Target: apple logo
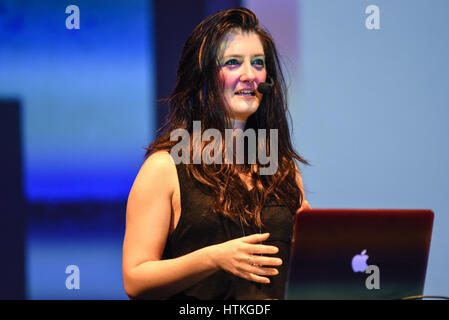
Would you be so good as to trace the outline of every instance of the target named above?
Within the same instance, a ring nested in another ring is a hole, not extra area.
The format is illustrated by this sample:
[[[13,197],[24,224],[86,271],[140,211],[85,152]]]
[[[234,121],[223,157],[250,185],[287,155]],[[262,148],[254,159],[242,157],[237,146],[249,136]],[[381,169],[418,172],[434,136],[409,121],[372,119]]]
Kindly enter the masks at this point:
[[[354,272],[365,272],[368,266],[366,262],[369,256],[367,255],[366,254],[366,249],[362,251],[361,254],[356,255],[352,258],[352,262],[351,265]]]

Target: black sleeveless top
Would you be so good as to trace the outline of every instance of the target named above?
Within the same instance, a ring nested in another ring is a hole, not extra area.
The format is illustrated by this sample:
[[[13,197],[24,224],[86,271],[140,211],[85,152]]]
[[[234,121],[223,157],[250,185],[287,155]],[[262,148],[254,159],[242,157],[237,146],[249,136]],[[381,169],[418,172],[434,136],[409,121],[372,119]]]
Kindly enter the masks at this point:
[[[287,276],[294,217],[286,205],[278,201],[269,200],[262,210],[261,217],[264,226],[260,233],[270,232],[270,237],[263,244],[277,246],[280,252],[272,256],[282,258],[283,264],[277,267],[279,274],[275,276],[268,276],[270,280],[269,284],[258,283],[241,278],[222,270],[218,271],[181,292],[169,298],[178,300],[189,299],[211,300],[242,299],[248,300],[257,299],[284,299]],[[184,164],[176,165],[180,187],[181,207],[181,216],[175,229],[169,236],[164,250],[163,259],[175,258],[205,247],[259,232],[256,228],[251,229],[243,224],[243,231],[241,221],[237,218],[229,218],[221,214],[212,213],[213,198],[193,177],[189,177]]]

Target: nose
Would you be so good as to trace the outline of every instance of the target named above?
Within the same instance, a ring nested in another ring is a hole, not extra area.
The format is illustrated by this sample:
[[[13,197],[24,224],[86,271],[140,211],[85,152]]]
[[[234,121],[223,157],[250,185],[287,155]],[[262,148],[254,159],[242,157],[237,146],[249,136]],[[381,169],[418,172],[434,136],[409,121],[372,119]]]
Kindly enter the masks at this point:
[[[253,67],[250,62],[245,62],[242,66],[242,73],[240,79],[240,81],[245,82],[253,82],[256,78],[253,68]]]

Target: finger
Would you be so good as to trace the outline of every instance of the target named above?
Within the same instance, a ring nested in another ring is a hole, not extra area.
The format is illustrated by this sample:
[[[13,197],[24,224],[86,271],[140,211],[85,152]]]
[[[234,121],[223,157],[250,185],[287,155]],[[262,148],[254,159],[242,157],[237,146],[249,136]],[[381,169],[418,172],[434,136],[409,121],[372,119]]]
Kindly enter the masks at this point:
[[[279,249],[275,246],[269,245],[253,244],[252,244],[247,246],[247,252],[253,254],[275,254],[279,252]]]
[[[278,266],[278,265],[282,264],[282,260],[278,258],[269,258],[257,256],[249,256],[242,260],[241,261],[239,267],[239,271],[242,271],[259,275],[276,275],[280,272],[275,268],[271,268],[263,267],[265,265],[274,265]]]
[[[304,209],[312,209],[310,205],[307,200],[305,200]]]
[[[254,256],[251,260],[252,263],[261,266],[281,266],[283,263],[282,259],[278,258],[267,257],[259,256]]]
[[[266,240],[270,235],[269,233],[266,233],[262,234],[255,234],[244,237],[241,238],[242,241],[246,243],[257,243]]]
[[[264,283],[267,284],[271,282],[269,278],[259,276],[252,274],[250,274],[250,278],[249,280],[260,283]]]
[[[275,268],[268,268],[255,265],[248,265],[245,267],[245,271],[252,274],[260,276],[274,276],[279,274],[279,271]]]
[[[244,272],[236,272],[236,275],[244,279],[255,282],[260,283],[270,283],[270,279],[265,277],[259,276],[258,275],[246,272],[242,271]]]
[[[262,259],[258,259],[261,257],[253,256],[249,256],[244,259],[241,260],[239,266],[238,264],[237,270],[241,272],[251,273],[257,275],[268,275],[273,276],[279,274],[278,270],[276,268],[264,267],[261,263],[265,261]],[[280,259],[275,258],[279,261]]]
[[[312,209],[309,204],[307,200],[304,200],[301,206],[296,212],[296,214],[298,214],[304,211],[304,210],[308,210]]]

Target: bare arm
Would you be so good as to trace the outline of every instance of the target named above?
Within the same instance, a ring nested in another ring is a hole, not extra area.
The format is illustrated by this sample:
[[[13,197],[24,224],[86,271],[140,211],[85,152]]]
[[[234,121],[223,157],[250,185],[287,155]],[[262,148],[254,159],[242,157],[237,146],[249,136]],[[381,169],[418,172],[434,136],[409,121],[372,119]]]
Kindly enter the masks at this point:
[[[171,162],[169,154],[165,152],[157,152],[149,157],[145,162],[135,180],[129,196],[127,205],[126,228],[123,249],[123,275],[125,290],[130,298],[137,298],[143,295],[147,298],[163,298],[182,290],[213,273],[215,269],[210,260],[206,250],[198,251],[176,259],[165,260],[161,259],[168,235],[171,218],[171,198],[173,194],[177,177],[175,165]]]
[[[235,275],[256,282],[269,282],[269,279],[262,276],[277,274],[277,269],[262,267],[264,265],[274,266],[283,263],[277,258],[258,256],[254,254],[273,254],[278,252],[277,247],[255,244],[268,238],[268,235],[253,235],[232,240],[216,245],[206,247],[177,258],[161,260],[168,235],[172,216],[171,200],[177,181],[176,168],[167,152],[158,152],[149,157],[142,167],[135,180],[128,199],[125,237],[123,247],[123,277],[126,294],[131,298],[165,298],[180,292],[217,271],[222,269]]]

